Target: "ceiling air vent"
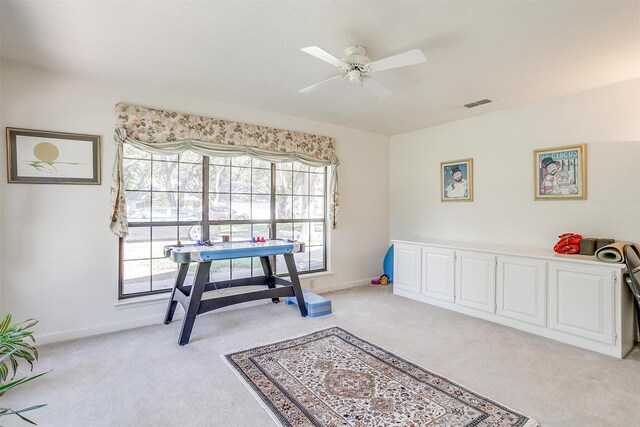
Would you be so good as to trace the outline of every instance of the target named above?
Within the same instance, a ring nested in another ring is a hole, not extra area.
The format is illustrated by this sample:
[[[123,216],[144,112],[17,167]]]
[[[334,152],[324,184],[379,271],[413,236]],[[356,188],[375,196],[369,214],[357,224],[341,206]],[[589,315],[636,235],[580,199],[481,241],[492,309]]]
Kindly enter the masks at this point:
[[[485,104],[492,102],[491,100],[487,99],[483,99],[478,101],[477,101],[467,104],[464,105],[464,107],[468,108],[472,108]]]

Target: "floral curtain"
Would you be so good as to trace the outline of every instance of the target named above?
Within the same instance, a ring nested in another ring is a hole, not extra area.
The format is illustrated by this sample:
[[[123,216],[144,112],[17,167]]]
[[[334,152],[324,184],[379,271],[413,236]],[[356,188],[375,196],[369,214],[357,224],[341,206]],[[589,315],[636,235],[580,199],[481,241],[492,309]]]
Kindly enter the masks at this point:
[[[188,150],[207,156],[227,157],[248,156],[275,163],[297,161],[310,166],[318,167],[327,166],[331,167],[330,196],[330,216],[333,228],[337,227],[337,213],[339,204],[337,170],[339,163],[333,138],[200,116],[179,113],[125,104],[116,104],[116,128],[114,134],[116,149],[116,156],[112,176],[111,199],[111,217],[110,230],[119,237],[127,237],[128,231],[126,205],[126,196],[123,179],[123,144],[130,144],[136,148],[150,153],[164,155],[181,153]]]

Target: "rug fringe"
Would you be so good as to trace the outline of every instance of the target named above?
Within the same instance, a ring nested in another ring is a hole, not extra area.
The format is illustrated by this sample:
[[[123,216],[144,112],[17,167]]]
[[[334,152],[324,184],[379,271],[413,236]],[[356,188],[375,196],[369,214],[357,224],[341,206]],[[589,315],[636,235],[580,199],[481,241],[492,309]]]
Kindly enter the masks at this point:
[[[233,371],[236,376],[250,393],[253,397],[267,413],[274,422],[276,426],[280,427],[284,427],[284,426],[277,417],[275,413],[268,407],[264,401],[240,373],[240,372],[231,365],[225,354],[220,354],[220,356],[231,371]]]

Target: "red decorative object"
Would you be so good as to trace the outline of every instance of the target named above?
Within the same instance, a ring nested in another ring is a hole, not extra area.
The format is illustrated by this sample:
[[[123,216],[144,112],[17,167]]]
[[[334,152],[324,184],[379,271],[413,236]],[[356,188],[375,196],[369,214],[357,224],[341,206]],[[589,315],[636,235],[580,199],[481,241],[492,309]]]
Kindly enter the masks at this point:
[[[559,240],[553,248],[556,253],[565,254],[575,254],[579,253],[580,249],[580,241],[582,240],[582,236],[578,234],[572,233],[565,233],[559,236]]]

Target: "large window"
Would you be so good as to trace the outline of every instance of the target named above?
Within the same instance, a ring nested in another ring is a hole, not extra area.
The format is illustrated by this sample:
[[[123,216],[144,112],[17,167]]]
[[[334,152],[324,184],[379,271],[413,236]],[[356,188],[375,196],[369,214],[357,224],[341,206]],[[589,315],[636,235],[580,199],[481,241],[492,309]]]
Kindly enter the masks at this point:
[[[294,255],[297,268],[301,274],[326,270],[326,167],[309,167],[296,162],[276,164],[246,157],[226,158],[205,157],[191,152],[170,156],[151,155],[125,144],[123,165],[129,224],[129,236],[120,242],[120,263],[119,296],[123,298],[167,291],[173,286],[177,265],[163,256],[163,247],[179,240],[183,243],[194,243],[198,240],[220,241],[222,235],[229,235],[232,240],[248,240],[252,237],[281,238],[295,239],[306,243],[307,251]],[[210,275],[213,282],[263,274],[259,258],[213,261]],[[284,262],[276,257],[275,274],[287,274]],[[194,276],[196,265],[192,265],[188,276]]]

